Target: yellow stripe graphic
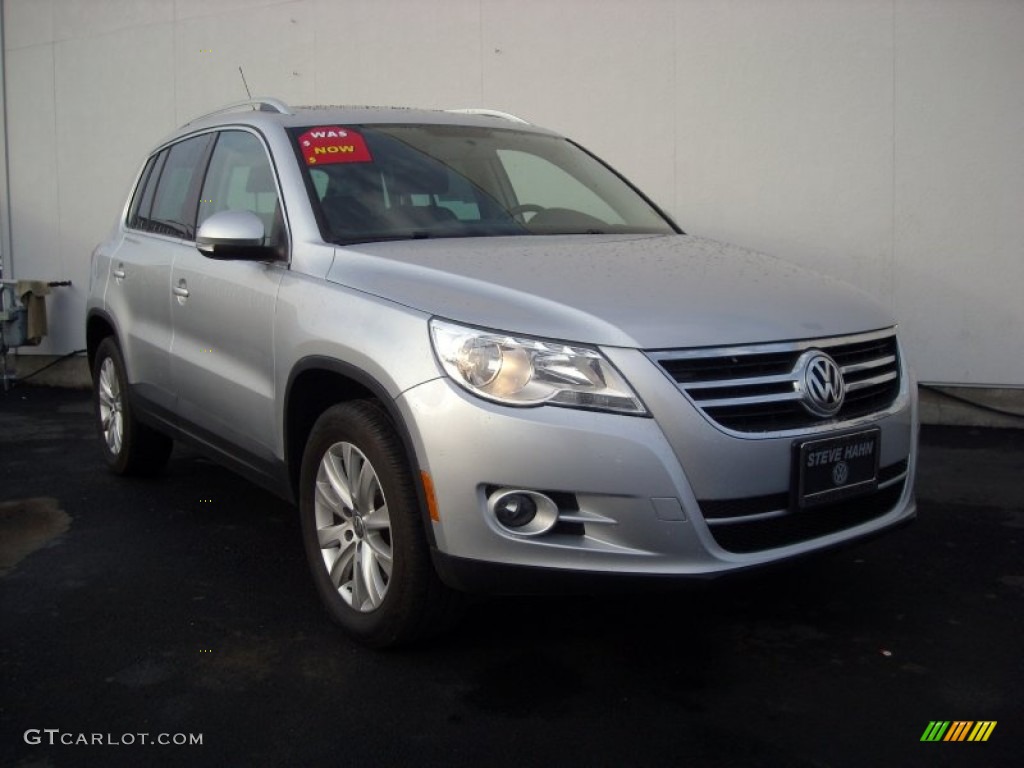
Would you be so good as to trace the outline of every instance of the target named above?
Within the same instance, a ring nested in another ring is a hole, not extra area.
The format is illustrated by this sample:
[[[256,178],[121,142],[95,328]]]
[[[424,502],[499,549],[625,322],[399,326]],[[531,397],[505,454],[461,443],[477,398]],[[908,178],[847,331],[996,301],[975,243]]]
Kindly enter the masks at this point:
[[[968,738],[969,741],[987,741],[998,721],[978,721]]]

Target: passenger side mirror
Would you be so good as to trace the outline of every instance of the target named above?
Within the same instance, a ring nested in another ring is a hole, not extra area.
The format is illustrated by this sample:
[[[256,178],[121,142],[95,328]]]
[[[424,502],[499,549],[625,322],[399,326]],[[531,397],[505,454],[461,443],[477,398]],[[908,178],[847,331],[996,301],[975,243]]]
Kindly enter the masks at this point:
[[[196,238],[196,248],[207,257],[218,259],[264,261],[273,261],[279,258],[278,249],[265,243],[265,229],[263,221],[254,213],[244,210],[225,210],[212,215],[204,221],[198,230]]]

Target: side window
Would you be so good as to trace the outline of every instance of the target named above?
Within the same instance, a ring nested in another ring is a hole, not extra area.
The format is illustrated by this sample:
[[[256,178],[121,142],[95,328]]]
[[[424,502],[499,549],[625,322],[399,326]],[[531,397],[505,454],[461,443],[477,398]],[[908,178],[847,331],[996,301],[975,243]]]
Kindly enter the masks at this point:
[[[516,150],[499,149],[497,153],[515,193],[519,205],[538,205],[544,208],[554,207],[561,208],[571,207],[575,211],[594,217],[608,224],[620,224],[625,222],[607,203],[579,180],[558,166],[537,155]]]
[[[199,226],[214,213],[227,210],[245,210],[253,212],[263,220],[268,244],[284,246],[286,238],[282,212],[271,164],[261,141],[252,133],[234,130],[221,132],[218,137],[200,196],[198,219]]]
[[[198,179],[199,166],[210,138],[207,134],[175,144],[168,150],[159,175],[148,218],[147,230],[155,233],[190,239],[194,236],[194,218],[188,204],[193,192],[193,185]]]
[[[148,217],[152,202],[152,198],[158,172],[154,172],[166,155],[166,151],[159,155],[151,156],[141,174],[133,195],[126,222],[128,227],[138,229],[144,228],[143,219]]]
[[[321,169],[309,169],[310,176],[315,188],[318,200],[323,200],[326,195],[330,181],[330,177],[327,172]]]

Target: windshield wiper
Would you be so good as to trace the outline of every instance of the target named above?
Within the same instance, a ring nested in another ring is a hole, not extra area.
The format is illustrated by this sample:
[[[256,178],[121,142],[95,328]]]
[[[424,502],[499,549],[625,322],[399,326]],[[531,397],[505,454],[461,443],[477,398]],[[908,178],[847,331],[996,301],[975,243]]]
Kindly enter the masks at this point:
[[[398,233],[368,233],[364,235],[349,237],[339,237],[333,238],[332,242],[341,245],[351,245],[376,242],[383,242],[413,240],[428,239],[438,236],[423,230],[415,230],[411,231]]]

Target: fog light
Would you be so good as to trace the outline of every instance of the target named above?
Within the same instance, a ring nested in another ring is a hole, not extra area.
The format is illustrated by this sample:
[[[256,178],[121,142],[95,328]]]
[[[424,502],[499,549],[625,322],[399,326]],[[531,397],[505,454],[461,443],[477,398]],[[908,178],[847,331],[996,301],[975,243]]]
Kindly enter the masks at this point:
[[[489,496],[487,506],[493,518],[501,528],[508,532],[524,536],[534,536],[548,532],[558,522],[558,508],[554,501],[544,494],[534,491],[505,488],[496,491]]]
[[[495,503],[494,512],[499,522],[503,525],[510,528],[519,528],[529,523],[535,518],[537,510],[536,504],[531,497],[520,493],[512,493],[502,497]]]

